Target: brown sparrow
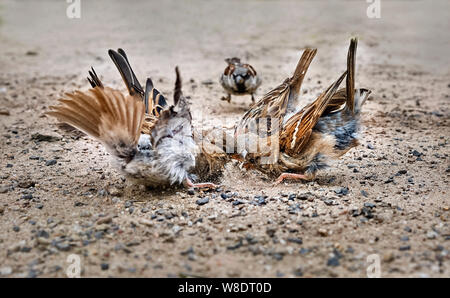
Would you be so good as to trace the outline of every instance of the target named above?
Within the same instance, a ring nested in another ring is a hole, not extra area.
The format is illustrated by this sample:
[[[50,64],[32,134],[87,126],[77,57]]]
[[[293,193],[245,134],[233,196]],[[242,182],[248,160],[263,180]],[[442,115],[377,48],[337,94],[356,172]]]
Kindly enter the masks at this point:
[[[93,69],[89,72],[92,89],[85,92],[77,91],[67,94],[59,100],[59,105],[50,107],[48,114],[80,130],[101,142],[114,158],[114,162],[117,166],[127,177],[151,187],[159,187],[183,183],[186,187],[217,187],[211,183],[193,184],[188,174],[195,166],[198,149],[193,137],[192,119],[188,103],[181,90],[181,80],[178,67],[176,69],[176,80],[174,92],[174,102],[173,106],[168,106],[165,98],[158,90],[154,88],[151,79],[147,79],[145,92],[141,86],[129,64],[128,59],[124,51],[119,49],[118,53],[110,49],[109,54],[116,65],[127,87],[129,94],[125,95],[120,91],[104,86]]]
[[[221,99],[231,102],[231,95],[243,95],[250,94],[253,102],[254,102],[254,94],[256,90],[261,84],[261,80],[254,69],[250,64],[242,64],[239,58],[233,57],[235,58],[229,58],[224,61],[228,63],[228,65],[219,79],[221,84],[225,90],[228,94],[228,96]]]
[[[267,143],[271,150],[261,150],[248,153],[246,149],[238,151],[241,160],[244,160],[246,166],[257,169],[270,174],[278,176],[277,184],[286,179],[297,179],[310,180],[314,179],[317,171],[326,168],[330,159],[338,158],[354,147],[358,145],[358,132],[361,107],[370,94],[369,89],[355,89],[354,84],[357,39],[353,38],[350,44],[347,60],[347,71],[313,102],[300,109],[296,108],[295,103],[299,92],[287,94],[277,91],[280,87],[273,90],[247,112],[236,128],[236,137],[243,137],[249,143],[262,141],[263,145]],[[261,121],[262,117],[269,117],[274,118],[278,121],[279,127],[271,121],[269,126],[266,134],[252,132],[249,128],[251,121]],[[310,61],[309,56],[316,50],[306,49],[297,67],[298,73],[304,75],[309,64],[301,61]],[[346,76],[346,88],[338,90],[338,86]],[[285,81],[292,88],[292,78]],[[269,161],[260,162],[270,154]],[[274,93],[274,99],[267,96]],[[274,132],[279,132],[273,139]],[[275,130],[270,125],[277,126]],[[298,90],[301,86],[295,85]]]

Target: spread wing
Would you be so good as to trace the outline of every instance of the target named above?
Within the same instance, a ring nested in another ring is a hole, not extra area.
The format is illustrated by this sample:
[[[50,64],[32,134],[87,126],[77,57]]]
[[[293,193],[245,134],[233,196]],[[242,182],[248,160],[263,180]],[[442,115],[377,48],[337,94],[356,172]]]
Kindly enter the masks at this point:
[[[299,112],[297,113],[288,120],[282,130],[280,141],[280,149],[288,154],[293,154],[300,153],[310,138],[313,129],[324,112],[329,106],[331,100],[337,89],[348,72],[344,72],[344,74],[313,102],[306,106]]]
[[[98,87],[98,86],[85,92],[76,91],[68,94],[61,98],[58,105],[50,107],[51,111],[47,112],[47,114],[57,118],[59,121],[64,122],[80,130],[103,143],[110,153],[124,159],[131,158],[136,152],[136,147],[139,139],[144,118],[144,103],[132,96],[124,96],[120,91],[106,87]]]
[[[330,101],[324,114],[327,114],[339,111],[345,109],[349,110],[353,115],[360,104],[358,101],[358,105],[355,105],[355,70],[357,43],[357,38],[352,38],[349,47],[347,57],[347,66],[346,87],[338,90],[332,97]]]
[[[317,51],[316,49],[306,49],[303,53],[299,61],[292,77],[287,79],[280,85],[268,93],[245,113],[241,120],[235,128],[235,134],[238,135],[248,132],[248,127],[251,121],[253,121],[259,118],[274,118],[279,119],[280,126],[289,106],[296,102],[303,79],[309,66]],[[269,136],[273,133],[269,127]]]

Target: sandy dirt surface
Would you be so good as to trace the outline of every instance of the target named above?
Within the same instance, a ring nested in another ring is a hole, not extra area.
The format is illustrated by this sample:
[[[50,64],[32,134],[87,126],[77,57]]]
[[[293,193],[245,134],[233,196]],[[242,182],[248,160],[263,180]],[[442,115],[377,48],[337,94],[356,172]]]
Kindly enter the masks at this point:
[[[80,20],[66,18],[66,1],[5,1],[0,2],[0,277],[66,277],[68,255],[75,254],[81,258],[81,277],[105,276],[130,277],[204,276],[209,277],[365,277],[370,254],[380,258],[382,277],[450,277],[450,198],[449,194],[450,84],[449,1],[382,1],[381,19],[369,19],[366,15],[367,1],[171,1],[157,2],[137,1],[130,6],[121,1],[82,1]],[[107,54],[107,49],[124,47],[139,78],[151,77],[161,91],[171,97],[174,79],[174,66],[179,65],[184,81],[184,94],[190,95],[195,123],[211,119],[217,124],[226,119],[234,121],[249,107],[250,96],[234,97],[230,104],[219,99],[225,94],[217,80],[227,57],[238,56],[252,64],[262,76],[263,82],[258,92],[258,98],[291,75],[303,49],[308,46],[319,48],[304,84],[303,104],[311,101],[344,71],[348,43],[351,36],[359,36],[356,85],[374,90],[363,110],[363,134],[360,146],[350,151],[330,169],[319,174],[316,181],[305,183],[287,183],[272,188],[272,181],[262,174],[243,170],[231,163],[226,166],[219,191],[189,193],[183,189],[152,191],[129,183],[109,163],[109,157],[98,143],[78,133],[61,129],[43,113],[65,92],[89,88],[85,77],[90,66],[94,66],[105,84],[124,89],[119,75]],[[208,197],[210,202],[198,206],[197,199]]]

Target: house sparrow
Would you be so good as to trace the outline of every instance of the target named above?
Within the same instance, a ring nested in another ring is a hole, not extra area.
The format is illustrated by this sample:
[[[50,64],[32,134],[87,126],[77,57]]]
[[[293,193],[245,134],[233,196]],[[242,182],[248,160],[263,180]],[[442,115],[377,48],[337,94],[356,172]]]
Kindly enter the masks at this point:
[[[298,110],[295,105],[298,93],[290,92],[288,96],[278,91],[280,87],[273,90],[247,112],[236,128],[236,137],[244,137],[248,143],[264,141],[271,149],[248,153],[246,149],[240,151],[240,157],[247,167],[254,168],[267,173],[278,176],[276,184],[280,183],[285,179],[296,179],[313,180],[318,170],[326,168],[328,160],[338,158],[354,147],[358,145],[358,132],[361,107],[370,94],[369,89],[355,89],[354,85],[357,39],[353,38],[350,44],[347,60],[347,71],[313,102]],[[265,117],[277,118],[280,129],[274,130],[268,129],[267,134],[256,133],[249,129],[251,121],[260,121]],[[303,63],[304,57],[309,57],[315,50],[306,49],[295,72],[304,75],[310,63]],[[338,86],[346,76],[346,88],[338,90]],[[270,162],[262,162],[260,161],[271,154]],[[267,96],[270,94],[281,94],[273,99]],[[278,132],[275,140],[268,138]],[[294,89],[289,83],[293,78],[284,81]],[[298,90],[300,86],[294,85]]]
[[[50,107],[48,114],[82,131],[101,142],[114,158],[114,163],[127,177],[151,187],[162,187],[177,184],[183,184],[188,187],[201,187],[216,188],[213,183],[194,184],[189,177],[189,172],[194,168],[198,149],[193,137],[192,119],[188,103],[181,90],[182,85],[178,67],[176,69],[176,80],[174,92],[174,102],[173,106],[168,106],[165,97],[154,87],[151,79],[147,79],[145,91],[143,89],[130,66],[127,56],[123,50],[119,49],[118,53],[110,49],[109,54],[116,65],[128,89],[128,95],[124,95],[121,91],[104,86],[93,69],[89,72],[92,89],[85,92],[77,91],[68,94],[59,100],[59,105]]]
[[[231,102],[231,95],[241,95],[250,94],[252,98],[252,102],[254,103],[254,94],[256,90],[261,84],[261,80],[254,69],[250,64],[242,64],[239,58],[233,57],[235,58],[229,58],[224,61],[228,63],[228,65],[219,79],[221,84],[225,90],[228,94],[228,96],[221,99]]]

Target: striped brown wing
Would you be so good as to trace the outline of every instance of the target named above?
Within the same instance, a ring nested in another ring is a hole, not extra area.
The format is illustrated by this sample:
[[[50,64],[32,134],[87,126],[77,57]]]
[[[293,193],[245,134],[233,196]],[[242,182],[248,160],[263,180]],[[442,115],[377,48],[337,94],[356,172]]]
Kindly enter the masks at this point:
[[[297,100],[298,94],[306,72],[317,51],[316,49],[305,49],[297,65],[292,77],[287,79],[277,87],[268,93],[258,102],[249,109],[244,115],[239,123],[236,127],[235,132],[238,135],[247,132],[247,128],[251,121],[260,118],[265,118],[278,119],[278,127],[280,127],[287,110],[288,106]],[[269,127],[268,135],[273,134],[272,127]]]
[[[95,87],[85,92],[75,91],[77,92],[67,94],[64,98],[60,99],[58,105],[50,107],[51,111],[47,112],[47,114],[55,117],[60,121],[71,125],[102,142],[109,150],[113,154],[122,158],[126,158],[132,156],[139,139],[144,118],[144,105],[142,101],[133,96],[125,96],[119,91],[114,89],[108,88]]]
[[[277,87],[268,93],[257,103],[251,107],[251,109],[246,112],[236,127],[235,132],[237,135],[247,133],[250,122],[262,118],[273,118],[280,119],[285,113],[288,101],[287,99],[289,95],[289,88],[288,79]],[[271,134],[269,131],[269,135]]]
[[[324,112],[323,115],[325,115],[342,110],[346,107],[347,97],[347,92],[346,88],[341,88],[333,95]]]
[[[314,127],[329,105],[336,91],[346,74],[344,71],[344,74],[321,94],[315,101],[304,107],[301,111],[297,113],[288,120],[282,130],[280,141],[280,150],[292,155],[300,153],[308,141],[312,133]]]

